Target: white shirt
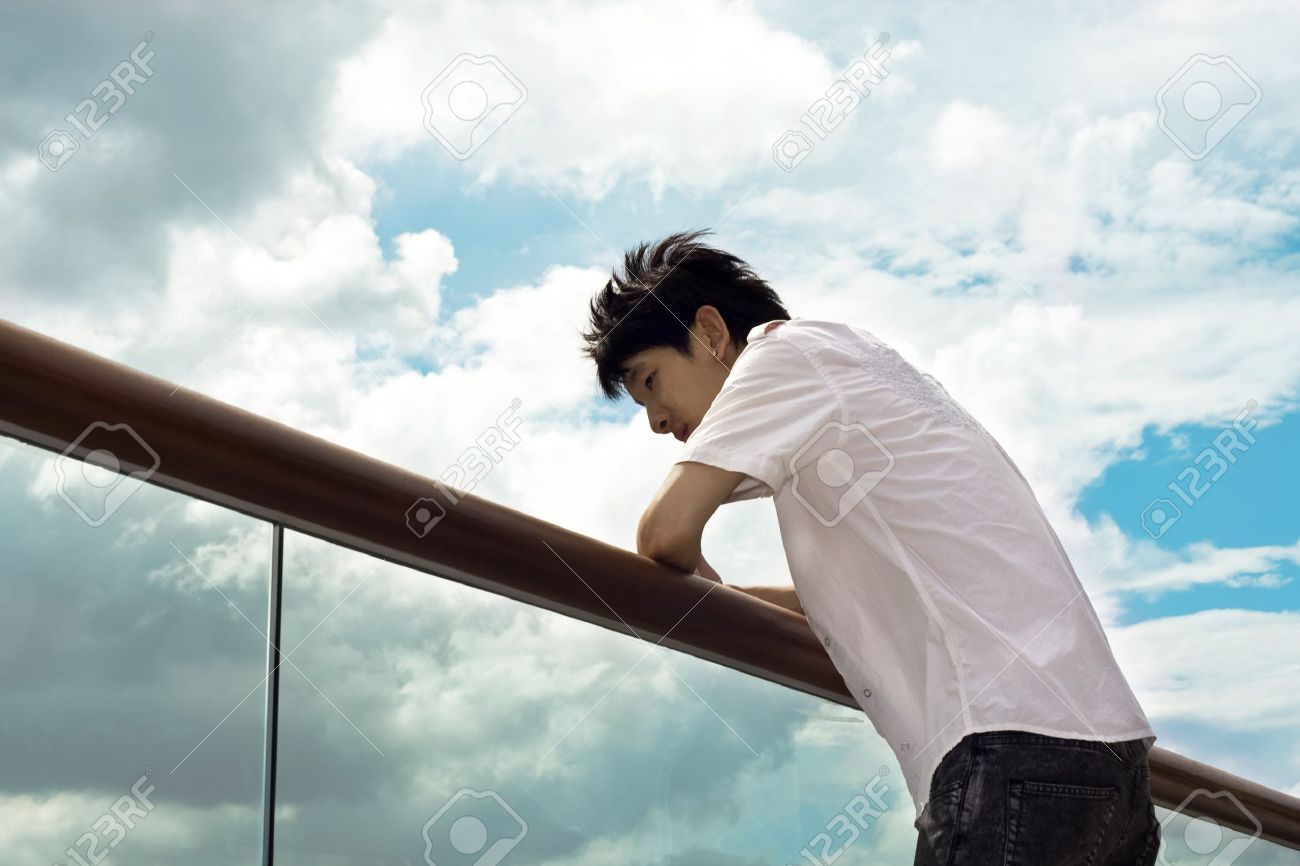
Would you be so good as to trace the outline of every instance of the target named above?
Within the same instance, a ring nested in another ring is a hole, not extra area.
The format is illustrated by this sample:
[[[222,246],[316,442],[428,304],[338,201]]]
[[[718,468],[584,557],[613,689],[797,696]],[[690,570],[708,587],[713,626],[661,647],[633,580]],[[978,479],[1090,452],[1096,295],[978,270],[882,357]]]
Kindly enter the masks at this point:
[[[1112,653],[1101,624],[1056,535],[1020,471],[995,440],[941,386],[867,331],[845,324],[798,318],[754,327],[724,384],[686,445],[679,462],[695,461],[747,475],[726,502],[772,495],[794,587],[811,626],[855,698],[898,759],[919,816],[929,796],[930,777],[943,756],[967,733],[1003,729],[1109,742],[1155,736]]]

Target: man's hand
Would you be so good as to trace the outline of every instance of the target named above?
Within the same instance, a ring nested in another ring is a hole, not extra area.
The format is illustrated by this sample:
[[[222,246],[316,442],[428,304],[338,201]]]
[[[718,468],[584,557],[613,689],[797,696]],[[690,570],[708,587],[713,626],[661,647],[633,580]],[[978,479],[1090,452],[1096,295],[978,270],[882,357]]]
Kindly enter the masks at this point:
[[[695,573],[723,585],[726,585],[720,576],[708,563],[701,554]]]

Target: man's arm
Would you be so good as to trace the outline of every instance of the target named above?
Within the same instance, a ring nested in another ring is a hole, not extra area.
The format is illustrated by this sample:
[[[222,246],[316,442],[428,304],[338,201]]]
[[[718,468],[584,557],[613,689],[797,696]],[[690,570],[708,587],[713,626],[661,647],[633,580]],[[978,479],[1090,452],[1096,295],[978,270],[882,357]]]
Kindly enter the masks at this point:
[[[637,553],[689,572],[694,572],[702,560],[700,544],[704,527],[712,515],[746,476],[742,473],[725,470],[702,463],[688,461],[674,464],[663,484],[641,517],[637,532]]]
[[[732,587],[762,600],[785,608],[801,615],[806,615],[798,599],[796,592],[793,587],[744,587],[731,585]]]

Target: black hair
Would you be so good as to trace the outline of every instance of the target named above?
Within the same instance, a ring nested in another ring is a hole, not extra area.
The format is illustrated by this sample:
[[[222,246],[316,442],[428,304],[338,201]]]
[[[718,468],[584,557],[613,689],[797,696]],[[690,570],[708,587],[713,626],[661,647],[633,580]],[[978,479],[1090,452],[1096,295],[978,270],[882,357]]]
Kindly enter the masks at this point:
[[[698,242],[710,229],[674,233],[653,244],[642,243],[626,252],[621,276],[615,267],[607,284],[590,300],[590,328],[581,334],[586,341],[582,352],[596,363],[599,385],[605,397],[613,401],[625,390],[623,365],[629,357],[645,349],[667,346],[689,356],[691,336],[688,329],[701,305],[717,307],[736,345],[743,347],[750,328],[768,321],[791,318],[775,291],[741,258]]]

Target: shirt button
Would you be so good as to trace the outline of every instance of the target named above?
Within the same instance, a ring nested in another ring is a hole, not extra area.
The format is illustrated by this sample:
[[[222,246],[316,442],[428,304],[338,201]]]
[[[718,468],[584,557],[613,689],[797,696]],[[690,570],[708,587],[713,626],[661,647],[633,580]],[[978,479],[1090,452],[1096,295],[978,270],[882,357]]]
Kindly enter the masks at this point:
[[[872,690],[868,688],[864,689],[862,693],[864,697],[868,697],[868,698],[872,696]]]
[[[824,642],[825,646],[830,646],[831,642],[831,640],[830,636],[828,636],[824,638]]]
[[[901,749],[906,752],[910,750],[910,745],[909,741],[904,740],[900,745]]]

